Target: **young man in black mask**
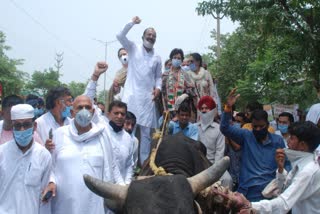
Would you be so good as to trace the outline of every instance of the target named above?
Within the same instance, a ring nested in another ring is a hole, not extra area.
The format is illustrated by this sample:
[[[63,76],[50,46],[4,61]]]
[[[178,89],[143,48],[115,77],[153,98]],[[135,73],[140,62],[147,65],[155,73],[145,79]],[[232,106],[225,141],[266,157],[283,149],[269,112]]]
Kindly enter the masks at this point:
[[[242,156],[239,180],[239,186],[237,191],[243,194],[250,201],[258,201],[264,199],[263,195],[261,193],[267,184],[276,177],[277,164],[274,158],[276,150],[279,148],[286,148],[283,139],[279,136],[268,132],[269,125],[267,112],[260,110],[255,110],[252,114],[252,131],[241,129],[229,125],[232,117],[232,107],[235,103],[239,95],[235,96],[235,88],[228,96],[221,122],[220,127],[221,132],[227,137],[241,145],[242,151]],[[287,163],[285,168],[289,168],[289,163]]]
[[[121,175],[122,179],[117,179],[115,183],[122,184],[129,184],[131,181],[133,173],[133,169],[134,163],[133,158],[134,148],[134,144],[133,140],[127,131],[123,129],[127,112],[127,105],[120,101],[113,101],[109,106],[107,116],[109,120],[109,123],[106,128],[108,136],[113,148],[113,153],[116,160],[116,164],[120,170]]]
[[[134,143],[134,151],[133,155],[134,165],[134,169],[136,169],[138,162],[138,152],[139,142],[137,138],[138,137],[135,137],[134,133],[136,122],[136,118],[134,114],[132,112],[128,111],[127,110],[126,118],[125,116],[124,128],[130,135]]]

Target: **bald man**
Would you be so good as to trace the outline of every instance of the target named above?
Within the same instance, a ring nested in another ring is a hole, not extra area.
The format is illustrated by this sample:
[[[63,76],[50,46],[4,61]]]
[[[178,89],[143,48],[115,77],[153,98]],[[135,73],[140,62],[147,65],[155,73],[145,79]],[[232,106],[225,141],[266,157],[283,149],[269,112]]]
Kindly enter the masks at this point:
[[[83,174],[87,174],[100,179],[113,182],[114,179],[113,172],[118,170],[112,164],[114,163],[111,144],[109,142],[103,126],[97,125],[91,121],[93,116],[94,110],[92,101],[88,96],[82,95],[74,99],[72,114],[74,118],[69,125],[57,129],[53,134],[53,141],[56,144],[52,154],[53,164],[53,173],[51,177],[51,182],[57,186],[55,196],[52,201],[52,214],[84,214],[89,213],[104,214],[105,212],[102,198],[96,195],[87,188],[83,180]]]

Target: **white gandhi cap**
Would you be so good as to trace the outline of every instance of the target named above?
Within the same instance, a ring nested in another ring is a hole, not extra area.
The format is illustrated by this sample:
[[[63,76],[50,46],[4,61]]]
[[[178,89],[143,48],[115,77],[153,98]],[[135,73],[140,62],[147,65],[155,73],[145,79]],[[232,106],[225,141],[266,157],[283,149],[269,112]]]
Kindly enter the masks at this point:
[[[13,106],[12,105],[11,112],[11,120],[25,119],[34,118],[34,109],[31,105],[27,104],[18,104]]]

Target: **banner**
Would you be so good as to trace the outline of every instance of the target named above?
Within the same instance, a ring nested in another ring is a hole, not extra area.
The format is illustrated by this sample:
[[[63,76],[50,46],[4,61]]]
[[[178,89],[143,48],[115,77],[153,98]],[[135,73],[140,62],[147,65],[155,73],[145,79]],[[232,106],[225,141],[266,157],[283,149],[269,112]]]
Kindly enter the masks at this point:
[[[274,118],[278,118],[279,114],[283,112],[288,112],[292,114],[294,118],[295,121],[298,121],[299,119],[297,111],[299,107],[299,105],[298,104],[288,105],[278,104],[274,104],[272,105],[273,109],[273,112]]]

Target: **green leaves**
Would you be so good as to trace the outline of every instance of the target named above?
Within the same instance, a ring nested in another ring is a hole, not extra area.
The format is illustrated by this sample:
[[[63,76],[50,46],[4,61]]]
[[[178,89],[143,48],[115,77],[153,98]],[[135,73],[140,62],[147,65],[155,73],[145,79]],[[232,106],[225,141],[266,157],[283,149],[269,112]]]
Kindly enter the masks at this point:
[[[256,100],[265,103],[280,102],[278,103],[289,104],[297,103],[304,107],[313,103],[317,102],[317,92],[320,96],[320,1],[313,1],[309,0],[305,1],[299,0],[288,1],[280,0],[267,0],[251,1],[247,0],[235,1],[227,1],[224,7],[224,14],[233,20],[239,22],[240,26],[234,33],[228,36],[222,47],[221,58],[217,62],[215,57],[212,58],[212,63],[209,69],[218,77],[218,87],[222,99],[227,95],[229,90],[234,87],[238,87],[238,92],[241,94],[240,105],[243,106],[248,102]],[[210,14],[210,10],[215,13],[218,7],[212,0],[199,3],[197,10]],[[206,54],[209,56],[214,56],[216,51],[213,45],[213,54]]]
[[[76,97],[84,93],[85,91],[86,85],[87,87],[88,80],[87,83],[84,83],[72,81],[72,82],[69,83],[67,87],[70,89],[71,93],[74,97]]]
[[[23,88],[24,82],[27,77],[26,73],[19,70],[18,70],[17,66],[22,64],[23,60],[19,60],[11,59],[7,56],[5,52],[11,49],[10,48],[10,47],[5,44],[5,36],[0,30],[0,83],[2,84],[3,90],[3,96],[5,96],[13,94],[19,94],[22,88]]]
[[[44,71],[36,71],[32,74],[31,79],[27,85],[26,86],[27,89],[31,89],[37,91],[41,96],[45,96],[50,89],[51,89],[59,86],[63,84],[59,81],[59,73],[51,68],[48,69],[50,70],[45,69]]]

